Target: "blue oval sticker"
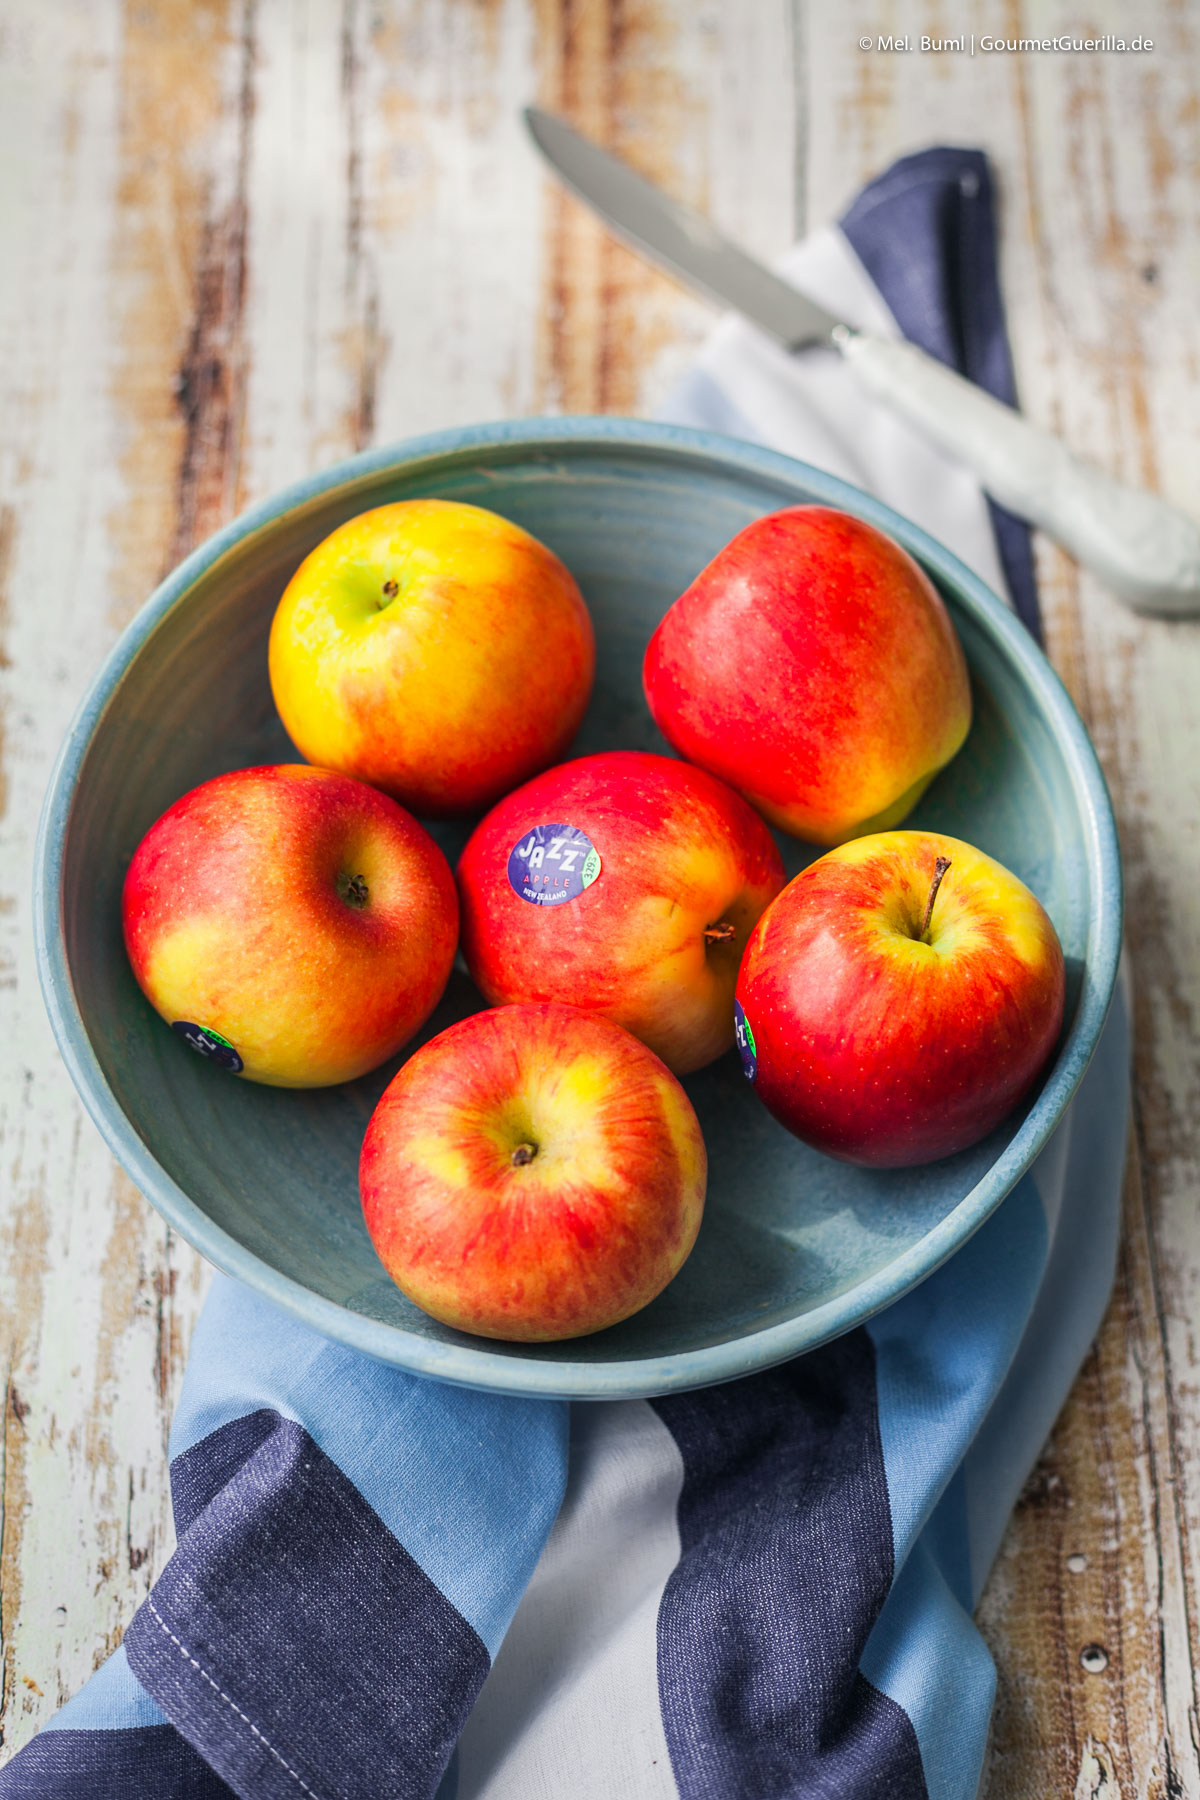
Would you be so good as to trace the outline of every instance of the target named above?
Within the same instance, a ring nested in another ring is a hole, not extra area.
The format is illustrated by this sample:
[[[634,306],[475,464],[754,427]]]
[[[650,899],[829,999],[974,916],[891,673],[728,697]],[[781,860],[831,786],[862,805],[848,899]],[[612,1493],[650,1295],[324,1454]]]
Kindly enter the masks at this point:
[[[509,882],[515,893],[532,904],[543,906],[563,905],[577,897],[598,878],[601,872],[601,857],[589,837],[580,829],[567,822],[538,824],[529,828],[510,851],[507,868]]]

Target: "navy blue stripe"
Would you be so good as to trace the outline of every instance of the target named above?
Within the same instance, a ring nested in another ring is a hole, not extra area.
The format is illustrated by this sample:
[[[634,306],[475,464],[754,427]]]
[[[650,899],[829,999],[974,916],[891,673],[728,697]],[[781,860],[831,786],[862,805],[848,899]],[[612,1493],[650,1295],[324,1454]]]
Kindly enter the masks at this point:
[[[659,1701],[681,1800],[816,1800],[927,1800],[920,1755],[912,1724],[900,1706],[865,1682],[857,1666],[894,1576],[892,1527],[877,1417],[874,1352],[862,1330],[780,1368],[730,1385],[652,1402],[677,1442],[685,1470],[678,1511],[682,1555],[666,1586],[658,1620]]]
[[[231,1791],[171,1725],[158,1725],[129,1729],[73,1731],[67,1729],[42,1732],[0,1771],[1,1800],[231,1800]]]
[[[840,221],[841,228],[888,304],[904,335],[1008,405],[1016,406],[1017,398],[997,264],[994,186],[986,157],[978,150],[934,147],[899,160],[863,190]],[[993,536],[1015,609],[1036,639],[1042,639],[1031,531],[1027,523],[989,500]]]
[[[157,1584],[125,1635],[125,1646],[133,1673],[170,1719],[238,1794],[253,1800],[294,1800],[307,1789],[322,1800],[429,1800],[489,1668],[488,1653],[478,1635],[390,1533],[348,1478],[299,1425],[272,1414],[270,1434],[262,1435],[262,1418],[228,1424],[188,1452],[183,1489],[193,1502],[215,1486],[198,1465],[207,1454],[214,1471],[234,1472],[193,1517]]]
[[[174,1459],[169,1471],[173,1515],[177,1538],[183,1535],[213,1498],[232,1481],[235,1475],[280,1423],[280,1415],[271,1408],[262,1408],[227,1423]]]

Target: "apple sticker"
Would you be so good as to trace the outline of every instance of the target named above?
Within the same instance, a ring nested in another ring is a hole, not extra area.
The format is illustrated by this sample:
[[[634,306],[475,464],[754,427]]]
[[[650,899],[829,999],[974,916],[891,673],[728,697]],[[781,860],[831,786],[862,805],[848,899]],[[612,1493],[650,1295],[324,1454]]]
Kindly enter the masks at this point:
[[[210,1028],[187,1021],[180,1020],[172,1022],[172,1030],[179,1034],[193,1050],[218,1066],[235,1074],[240,1073],[244,1066],[242,1058],[230,1041]]]
[[[736,1044],[741,1061],[743,1073],[746,1079],[753,1084],[757,1071],[757,1061],[755,1040],[749,1020],[740,1003],[735,998],[734,1011]]]
[[[509,882],[515,893],[531,904],[549,906],[565,904],[577,897],[598,878],[601,872],[601,857],[590,839],[582,830],[566,822],[537,824],[525,831],[509,853],[507,868]]]

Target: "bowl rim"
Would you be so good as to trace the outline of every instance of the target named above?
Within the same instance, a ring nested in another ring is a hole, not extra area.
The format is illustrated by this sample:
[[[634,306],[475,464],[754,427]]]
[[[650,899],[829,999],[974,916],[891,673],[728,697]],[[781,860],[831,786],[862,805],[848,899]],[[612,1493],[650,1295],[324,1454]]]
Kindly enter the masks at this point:
[[[921,528],[853,484],[781,453],[710,431],[612,416],[567,415],[455,427],[362,452],[293,483],[242,513],[196,548],[162,581],[119,636],[80,702],[51,772],[35,843],[33,911],[36,956],[43,997],[60,1052],[80,1096],[111,1151],[146,1198],[206,1259],[331,1339],[417,1374],[472,1388],[535,1397],[585,1399],[649,1397],[715,1384],[776,1365],[852,1329],[916,1286],[966,1242],[1025,1174],[1054,1131],[1095,1050],[1114,990],[1122,935],[1122,873],[1111,801],[1094,747],[1066,688],[1015,613],[969,568]],[[387,470],[470,463],[488,450],[519,455],[615,451],[711,466],[786,488],[802,487],[810,501],[837,506],[884,529],[954,590],[955,598],[997,642],[1037,698],[1062,750],[1085,830],[1091,900],[1082,984],[1074,1019],[1029,1115],[979,1182],[924,1236],[874,1272],[801,1314],[723,1342],[659,1356],[584,1362],[499,1353],[479,1344],[435,1341],[353,1311],[283,1274],[212,1221],[156,1160],[127,1117],[103,1074],[75,998],[61,916],[64,854],[80,772],[93,738],[131,663],[164,618],[228,552],[299,507],[336,489],[368,485]]]

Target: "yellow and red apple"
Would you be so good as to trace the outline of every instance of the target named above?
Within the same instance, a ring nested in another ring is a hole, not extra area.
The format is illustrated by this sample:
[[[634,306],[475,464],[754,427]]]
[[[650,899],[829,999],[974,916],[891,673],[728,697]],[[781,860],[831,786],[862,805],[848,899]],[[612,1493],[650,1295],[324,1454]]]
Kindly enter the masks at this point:
[[[562,755],[582,721],[594,675],[594,642],[590,616],[574,579],[554,552],[514,523],[480,507],[430,498],[381,506],[351,518],[316,547],[292,577],[275,613],[269,642],[269,672],[276,705],[287,733],[308,761],[375,784],[418,814],[437,816],[476,812]]]
[[[678,1082],[653,1053],[614,1024],[566,1005],[510,1006],[474,1015],[438,1035],[409,1058],[386,1090],[368,1126],[360,1163],[360,1186],[366,1226],[383,1264],[404,1293],[433,1317],[460,1330],[501,1339],[539,1341],[575,1337],[614,1324],[643,1307],[667,1285],[689,1254],[699,1229],[706,1187],[706,1152],[695,1113]]]
[[[964,655],[944,604],[930,581],[909,554],[880,530],[848,514],[822,506],[797,506],[758,519],[732,539],[668,610],[647,647],[643,672],[646,697],[658,727],[679,753],[731,784],[774,825],[801,838],[825,846],[898,825],[966,738],[972,712]]]
[[[676,1073],[686,1073],[712,1061],[733,1044],[732,1005],[737,969],[750,929],[785,880],[782,862],[771,834],[756,813],[725,784],[689,764],[646,752],[611,752],[578,759],[545,772],[500,802],[475,829],[458,865],[465,959],[475,983],[492,1004],[559,999],[605,1016],[640,1038]]]
[[[453,878],[443,854],[422,827],[388,796],[346,776],[297,764],[251,768],[215,778],[181,797],[149,830],[135,853],[124,883],[122,911],[126,946],[136,978],[152,1004],[193,1049],[251,1080],[284,1087],[322,1086],[356,1078],[396,1053],[426,1019],[444,990],[457,944],[457,904]]]
[[[1034,894],[1004,866],[962,840],[927,832],[897,831],[858,839],[828,853],[798,875],[763,914],[748,944],[737,983],[737,1032],[744,1070],[770,1112],[799,1137],[831,1156],[867,1165],[902,1166],[936,1160],[979,1141],[1029,1096],[1058,1040],[1064,1012],[1064,958],[1053,923]]]

